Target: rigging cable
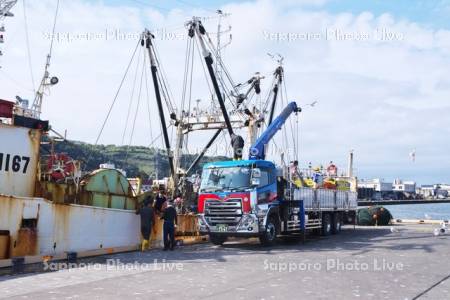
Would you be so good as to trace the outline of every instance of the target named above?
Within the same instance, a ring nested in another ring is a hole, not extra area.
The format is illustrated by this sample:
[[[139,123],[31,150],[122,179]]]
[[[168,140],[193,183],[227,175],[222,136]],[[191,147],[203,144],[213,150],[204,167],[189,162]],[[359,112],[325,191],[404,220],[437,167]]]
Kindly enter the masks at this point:
[[[127,163],[129,151],[130,146],[131,146],[134,134],[137,117],[138,116],[141,99],[143,82],[145,65],[146,65],[146,57],[144,54],[144,61],[142,66],[140,82],[138,94],[138,99],[135,113],[133,122],[132,129],[130,136],[129,142],[126,151],[125,166]]]
[[[171,113],[175,112],[175,107],[173,104],[171,99],[173,99],[174,98],[169,85],[165,71],[163,66],[160,62],[158,50],[157,50],[155,44],[152,48],[154,52],[156,62],[159,68],[160,72],[158,72],[158,73],[160,77],[160,83],[162,83],[161,87],[162,86],[167,98],[165,101],[167,102],[168,108]]]
[[[124,145],[125,138],[128,127],[129,119],[131,112],[132,107],[134,100],[134,93],[135,93],[137,77],[139,69],[140,61],[141,48],[140,47],[138,51],[137,62],[134,76],[131,94],[130,101],[128,108],[125,124],[125,125],[122,137],[121,145]],[[146,56],[144,54],[144,60]]]
[[[27,18],[26,7],[26,1],[24,0],[23,3],[24,24],[25,30],[25,32],[26,43],[28,58],[28,62],[30,74],[33,90],[34,93],[36,93],[34,76],[33,73],[32,63],[31,58],[31,54],[29,38],[28,22]],[[52,42],[51,46],[53,44],[53,40],[52,38]],[[59,5],[59,0],[58,3]]]
[[[147,68],[145,66],[145,62],[144,65],[144,72],[146,89],[146,93],[148,117],[149,125],[150,141],[154,140],[153,139],[152,126],[151,116],[150,101],[149,93],[148,80]],[[146,56],[144,54],[144,60]]]
[[[185,99],[187,83],[188,66],[189,66],[188,60],[190,51],[191,44],[190,41],[191,39],[187,38],[189,39],[186,39],[186,43],[185,60],[185,64],[183,78],[183,85],[181,99],[181,110],[184,111],[185,105]]]
[[[211,52],[214,57],[216,57],[217,61],[217,62],[221,67],[229,81],[235,93],[237,93],[237,91],[235,88],[236,85],[232,79],[232,78],[222,59],[220,55],[218,55],[217,51],[214,44],[213,44],[208,32],[205,32],[206,38],[207,36],[207,41]]]
[[[283,148],[282,150],[284,154],[282,156],[284,160],[284,158],[287,151],[287,153],[288,162],[291,160],[289,154],[290,152],[288,148],[288,142],[287,131],[286,126],[283,126],[282,131],[282,142]],[[287,101],[284,94],[283,90],[281,90],[280,97],[282,106],[284,107],[287,105]],[[286,166],[286,162],[284,161],[283,162]]]
[[[211,83],[209,81],[210,79],[204,64],[202,62],[201,64],[204,74],[207,84],[209,90],[211,95],[214,95],[213,88],[212,90]],[[197,51],[201,62],[203,59],[203,57],[201,53],[199,44],[198,43],[197,39],[194,39],[195,41]]]
[[[0,68],[0,73],[7,79],[12,83],[14,84],[21,89],[22,89],[35,93],[35,91],[31,88],[27,87],[20,82],[15,79],[9,75]]]
[[[191,62],[190,69],[189,88],[189,99],[188,112],[192,111],[191,110],[192,98],[193,75],[194,71],[194,64],[195,52],[191,50],[190,57]],[[186,153],[187,155],[189,152],[188,148],[189,136],[189,130],[186,134],[186,137],[184,141],[184,145],[182,145],[182,149],[186,148]],[[180,167],[182,162],[184,164],[182,165],[187,165],[187,159],[186,155],[185,155],[183,160],[182,161],[181,160]],[[199,113],[198,111],[197,114]]]
[[[289,118],[289,120],[291,131],[291,136],[293,144],[294,149],[294,153],[296,160],[298,157],[298,155],[297,150],[298,152],[297,146],[294,129],[293,122],[292,118]],[[284,91],[285,91],[286,99],[288,98],[287,93],[286,82],[284,79],[283,83]],[[297,115],[299,114],[297,113],[296,113]]]
[[[131,58],[127,66],[118,88],[116,92],[112,102],[110,106],[104,121],[102,125],[99,133],[95,141],[94,145],[97,145],[100,138],[103,132],[105,126],[109,118],[113,108],[118,98],[118,96],[125,80],[136,53],[138,48],[140,44],[140,40],[139,40],[136,45]]]
[[[188,38],[186,40],[185,62],[185,64],[183,78],[183,85],[181,99],[181,110],[180,115],[181,123],[183,123],[183,119],[185,116],[185,107],[187,84],[187,79],[189,72],[190,59],[190,55],[192,48],[192,39]],[[182,127],[182,124],[177,125]],[[183,162],[180,162],[180,168],[182,163]],[[188,113],[191,112],[189,108]],[[190,108],[190,103],[189,106]]]
[[[149,145],[150,148],[154,143],[158,142],[156,141],[162,137],[162,133],[161,133],[152,140],[151,141]],[[171,124],[167,127],[168,129],[172,127],[172,124]],[[160,128],[161,130],[161,125]],[[164,146],[163,144],[162,146]]]
[[[60,0],[57,0],[56,10],[54,18],[53,26],[52,31],[51,41],[49,53],[49,57],[50,55],[51,57],[53,48],[55,33],[57,17],[58,16]],[[24,0],[24,4],[25,6],[25,2]]]

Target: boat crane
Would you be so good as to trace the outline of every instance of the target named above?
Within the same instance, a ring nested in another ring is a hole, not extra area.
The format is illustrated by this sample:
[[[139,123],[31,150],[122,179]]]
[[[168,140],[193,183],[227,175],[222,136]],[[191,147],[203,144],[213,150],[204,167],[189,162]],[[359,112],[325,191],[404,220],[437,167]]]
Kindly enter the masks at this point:
[[[219,100],[221,107],[220,111],[214,109],[206,114],[196,109],[195,114],[181,110],[177,114],[173,108],[170,114],[170,121],[176,128],[176,139],[174,151],[172,152],[167,130],[166,119],[164,113],[162,97],[169,97],[169,93],[160,92],[161,88],[165,88],[164,78],[158,72],[160,67],[155,48],[154,37],[150,31],[144,30],[142,44],[147,48],[149,53],[155,92],[163,133],[164,142],[169,158],[169,163],[171,170],[171,186],[175,195],[183,182],[181,179],[192,171],[223,130],[227,129],[230,134],[238,144],[243,142],[242,138],[234,133],[234,129],[249,127],[254,123],[250,121],[255,113],[244,107],[243,103],[254,90],[256,94],[261,93],[260,82],[264,77],[257,73],[245,83],[249,86],[245,93],[239,93],[239,88],[245,85],[233,86],[233,90],[231,94],[236,100],[233,104],[233,113],[230,115],[225,105],[219,83],[223,85],[223,78],[217,78],[221,75],[216,70],[224,63],[220,60],[217,64],[215,70],[213,67],[214,64],[211,52],[207,50],[206,45],[201,32],[206,32],[198,19],[194,18],[195,22],[189,23],[189,34],[190,38],[198,37],[202,50],[209,73],[210,78],[215,88],[215,95]],[[181,155],[181,151],[185,135],[197,130],[215,130],[214,135],[195,159],[185,172],[180,167]],[[247,115],[250,120],[244,120]],[[170,103],[170,100],[165,102]]]
[[[211,81],[213,85],[216,96],[220,106],[226,127],[230,136],[234,152],[234,157],[239,159],[242,158],[242,149],[244,146],[244,139],[240,136],[235,133],[231,124],[228,112],[225,106],[225,104],[214,70],[213,66],[214,62],[211,52],[207,48],[205,44],[204,37],[206,31],[204,27],[199,18],[195,17],[189,24],[189,38],[197,37],[201,48]]]
[[[149,30],[145,30],[142,36],[141,45],[146,47],[150,60],[154,89],[159,112],[163,138],[168,157],[170,169],[170,175],[169,188],[173,195],[184,192],[187,176],[195,170],[201,160],[223,131],[225,129],[230,137],[234,159],[241,159],[245,140],[235,131],[244,128],[248,130],[249,141],[252,145],[256,140],[257,132],[266,122],[268,127],[272,121],[278,95],[278,90],[283,78],[282,57],[277,61],[279,65],[274,72],[271,88],[264,107],[258,107],[249,108],[252,96],[261,94],[261,81],[266,77],[256,72],[251,78],[240,84],[234,84],[204,26],[199,18],[194,17],[186,25],[192,47],[198,46],[207,69],[206,80],[212,83],[213,89],[213,102],[216,98],[219,108],[213,105],[210,111],[206,112],[198,110],[198,99],[194,113],[184,110],[184,103],[180,109],[168,107],[170,124],[176,127],[175,146],[172,150],[167,127],[167,118],[164,112],[163,104],[171,105],[170,96],[157,53],[154,36]],[[206,130],[215,130],[214,134],[186,169],[181,168],[182,149],[187,135],[195,131],[203,131]],[[192,65],[191,55],[187,55],[187,66]],[[269,123],[267,123],[265,114],[270,109]],[[191,67],[187,67],[185,72],[193,71]],[[192,88],[186,86],[184,90]],[[189,49],[186,51],[193,51],[193,48]]]

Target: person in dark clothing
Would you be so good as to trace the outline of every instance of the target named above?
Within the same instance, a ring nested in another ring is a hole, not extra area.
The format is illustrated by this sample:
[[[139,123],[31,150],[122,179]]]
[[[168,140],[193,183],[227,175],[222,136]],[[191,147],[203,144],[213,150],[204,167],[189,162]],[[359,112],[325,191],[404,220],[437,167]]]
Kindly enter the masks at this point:
[[[241,160],[243,155],[243,151],[244,145],[245,143],[243,137],[239,135],[233,134],[231,138],[231,143],[234,153],[233,161],[234,160]]]
[[[175,245],[175,228],[177,224],[177,213],[175,208],[174,207],[172,202],[169,202],[167,206],[164,210],[163,215],[161,218],[163,221],[164,219],[163,230],[164,250],[169,250],[167,249],[173,250]]]
[[[163,209],[162,209],[164,204],[167,200],[163,193],[161,192],[160,191],[156,197],[156,200],[154,205],[155,211],[157,214],[161,213]]]
[[[140,215],[141,221],[141,232],[143,240],[141,248],[141,251],[145,251],[149,246],[149,242],[153,225],[154,223],[154,211],[152,206],[153,204],[153,199],[149,196],[144,200],[143,205],[140,209],[138,209],[136,213]]]

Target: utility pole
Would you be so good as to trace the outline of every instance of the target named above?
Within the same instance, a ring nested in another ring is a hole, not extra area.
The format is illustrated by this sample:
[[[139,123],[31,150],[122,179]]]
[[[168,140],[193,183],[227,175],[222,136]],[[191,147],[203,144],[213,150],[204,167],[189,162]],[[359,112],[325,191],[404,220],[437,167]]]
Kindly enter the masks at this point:
[[[348,163],[348,167],[347,174],[349,178],[353,177],[353,166],[354,154],[354,150],[350,150],[349,155]]]

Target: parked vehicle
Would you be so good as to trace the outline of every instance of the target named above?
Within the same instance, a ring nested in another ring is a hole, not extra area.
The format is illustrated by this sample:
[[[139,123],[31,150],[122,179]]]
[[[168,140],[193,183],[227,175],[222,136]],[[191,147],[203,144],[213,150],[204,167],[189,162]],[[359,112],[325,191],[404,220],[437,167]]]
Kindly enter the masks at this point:
[[[326,235],[339,233],[344,222],[354,222],[357,205],[357,192],[326,189],[299,188],[292,182],[289,171],[284,168],[276,167],[273,162],[265,160],[265,153],[264,149],[276,133],[281,128],[292,113],[296,113],[300,111],[295,102],[291,102],[273,122],[268,126],[251,148],[248,160],[223,161],[206,164],[203,169],[202,180],[199,192],[198,206],[200,233],[208,234],[211,242],[218,245],[222,244],[230,237],[259,237],[261,243],[265,245],[272,245],[280,236],[301,235],[310,230],[316,230]]]

